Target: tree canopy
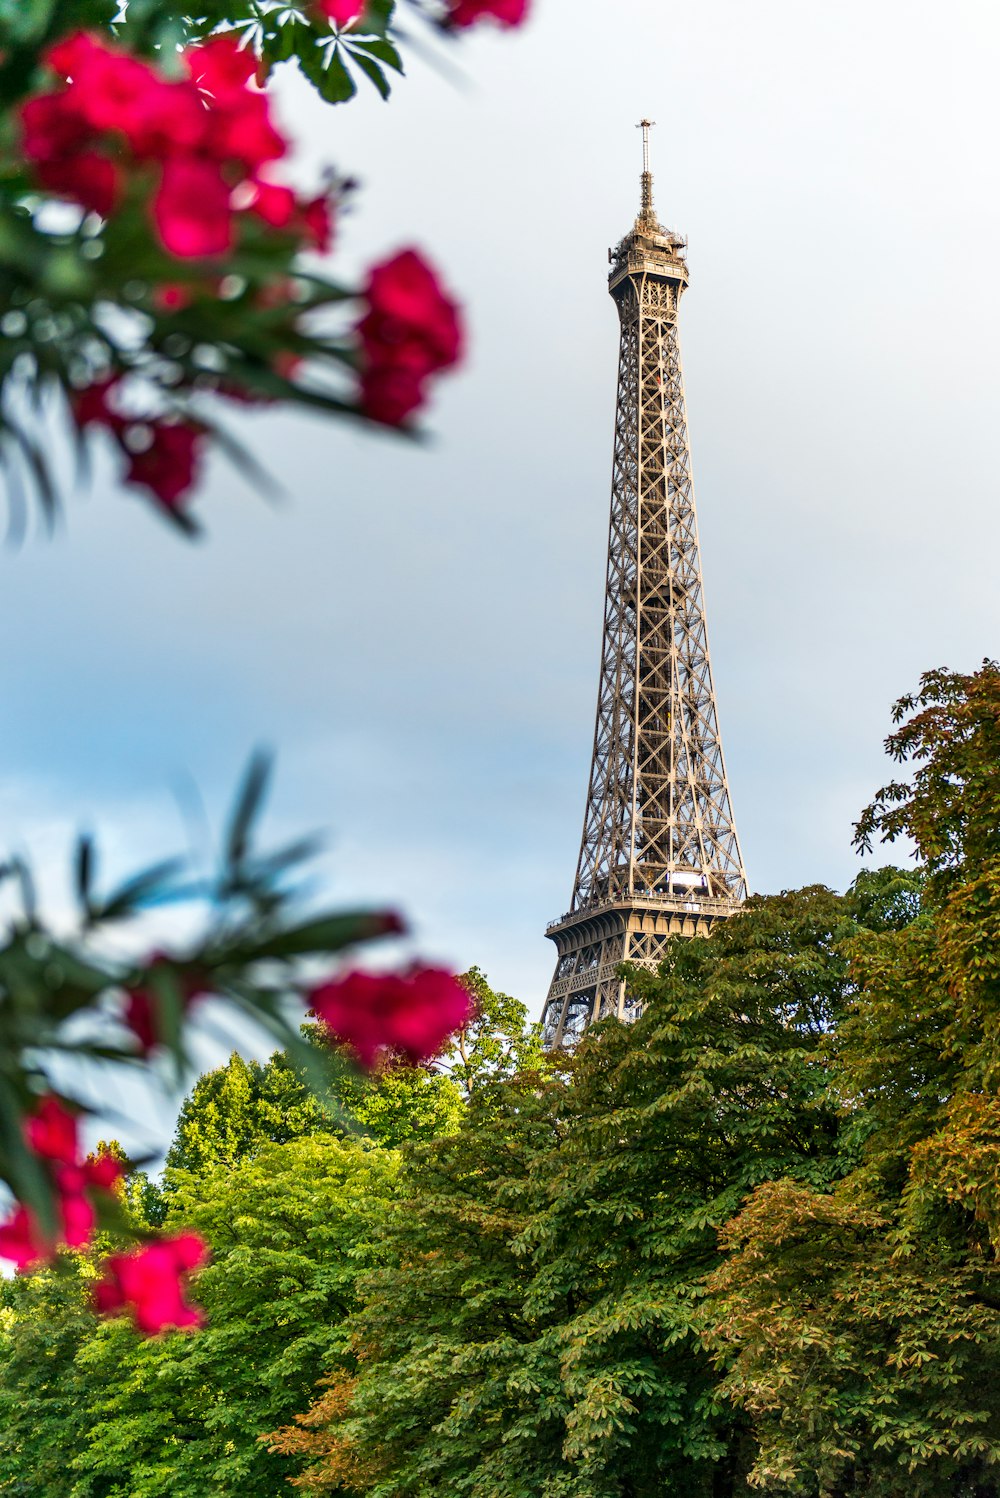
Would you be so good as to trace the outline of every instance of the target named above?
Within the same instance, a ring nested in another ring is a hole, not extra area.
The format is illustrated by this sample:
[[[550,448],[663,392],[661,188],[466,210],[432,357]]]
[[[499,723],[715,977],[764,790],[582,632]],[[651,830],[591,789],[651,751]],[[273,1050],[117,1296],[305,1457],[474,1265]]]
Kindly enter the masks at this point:
[[[91,1256],[4,1284],[0,1328],[0,1494],[50,1491],[74,1498],[153,1498],[214,1492],[343,1494],[350,1498],[661,1498],[746,1498],[759,1491],[802,1498],[1000,1498],[1000,1110],[996,1089],[1000,1003],[995,940],[1000,882],[1000,671],[989,663],[968,677],[933,672],[900,707],[889,750],[915,773],[884,788],[859,823],[859,840],[906,837],[918,852],[917,868],[865,870],[844,895],[818,885],[753,899],[708,937],[673,942],[658,972],[630,971],[642,1015],[592,1027],[574,1053],[544,1056],[522,1006],[469,972],[480,1008],[449,1049],[420,1068],[390,1067],[353,1083],[339,1064],[314,1099],[288,1056],[259,1067],[236,1059],[198,1083],[183,1110],[162,1185],[126,1192],[126,1207],[141,1216],[151,1200],[168,1228],[191,1224],[213,1245],[197,1287],[210,1319],[204,1332],[143,1342],[124,1324],[98,1323],[85,1305]],[[365,1137],[345,1135],[349,1110],[366,1120]]]

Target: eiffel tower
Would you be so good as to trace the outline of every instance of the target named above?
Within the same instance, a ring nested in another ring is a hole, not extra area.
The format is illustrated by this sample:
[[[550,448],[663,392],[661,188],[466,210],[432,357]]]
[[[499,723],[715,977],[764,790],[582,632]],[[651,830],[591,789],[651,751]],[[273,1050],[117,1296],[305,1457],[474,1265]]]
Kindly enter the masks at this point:
[[[685,241],[659,223],[654,213],[649,155],[650,120],[643,120],[642,206],[633,227],[610,253],[609,289],[618,309],[621,327],[602,661],[589,788],[571,909],[546,928],[559,953],[542,1020],[549,1047],[571,1044],[591,1021],[611,1015],[634,1020],[639,1007],[616,970],[625,961],[655,969],[671,937],[708,934],[716,922],[733,914],[746,896],[745,874],[731,809],[711,674],[677,324],[678,304],[688,281]]]

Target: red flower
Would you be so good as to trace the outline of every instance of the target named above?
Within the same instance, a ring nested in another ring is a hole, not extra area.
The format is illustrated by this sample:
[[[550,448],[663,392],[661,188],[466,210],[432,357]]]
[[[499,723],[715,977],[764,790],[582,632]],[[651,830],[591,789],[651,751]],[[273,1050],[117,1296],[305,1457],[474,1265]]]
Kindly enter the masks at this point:
[[[138,158],[161,158],[181,150],[196,148],[204,133],[206,111],[190,85],[162,80],[151,65],[120,51],[85,33],[77,33],[52,47],[45,58],[50,66],[70,82],[63,94],[54,96],[75,112],[88,130],[97,134],[115,133],[123,137]]]
[[[118,377],[105,377],[75,394],[72,403],[73,414],[78,426],[97,425],[107,427],[127,457],[126,481],[147,488],[168,508],[176,508],[196,480],[205,436],[203,428],[192,422],[157,419],[144,423],[120,414],[113,402],[119,383]],[[144,427],[148,438],[147,444],[138,452],[128,445],[128,435]]]
[[[34,164],[40,185],[56,194],[73,198],[85,208],[105,216],[113,211],[120,194],[119,173],[114,163],[92,146],[89,126],[74,100],[64,94],[40,96],[26,101],[21,110],[22,146],[26,158]]]
[[[179,258],[206,258],[225,254],[231,249],[233,238],[229,188],[216,162],[193,157],[180,157],[164,163],[160,185],[152,204],[153,220],[162,243],[169,252]]]
[[[61,1244],[73,1249],[83,1249],[91,1240],[96,1223],[96,1214],[91,1196],[93,1191],[112,1192],[123,1174],[123,1167],[114,1157],[106,1154],[81,1161],[77,1118],[53,1094],[41,1098],[34,1114],[25,1120],[24,1131],[29,1148],[48,1166],[58,1202],[60,1229],[55,1239],[43,1234],[35,1214],[19,1203],[10,1219],[0,1227],[0,1257],[10,1259],[21,1272],[40,1262],[52,1259]]]
[[[298,205],[295,193],[287,186],[258,181],[255,185],[255,195],[250,207],[252,212],[264,222],[273,227],[281,229],[289,228],[296,216]]]
[[[287,144],[270,119],[268,98],[250,85],[256,59],[230,36],[218,36],[184,54],[189,76],[175,81],[162,78],[152,66],[82,32],[50,48],[45,60],[65,81],[58,91],[31,98],[21,108],[22,144],[40,185],[107,217],[120,201],[122,174],[151,163],[161,168],[152,203],[153,222],[165,250],[181,258],[219,257],[228,253],[234,243],[232,193],[264,164],[285,155]]]
[[[78,1165],[62,1166],[56,1174],[56,1183],[59,1192],[62,1240],[70,1249],[82,1249],[90,1242],[96,1223],[96,1214],[85,1190],[90,1183],[86,1170]]]
[[[121,1162],[108,1152],[86,1159],[83,1168],[89,1183],[107,1192],[113,1191],[125,1175],[124,1167]]]
[[[203,1323],[203,1312],[184,1298],[184,1277],[207,1259],[207,1247],[201,1238],[192,1233],[182,1233],[172,1237],[159,1239],[131,1252],[110,1256],[105,1262],[105,1277],[94,1286],[92,1293],[95,1306],[103,1314],[130,1311],[140,1331],[152,1336],[169,1328],[193,1328]]]
[[[422,364],[426,371],[444,368],[458,362],[461,346],[461,331],[457,305],[446,296],[434,271],[417,251],[408,249],[372,268],[366,293],[369,311],[358,327],[366,353],[371,360],[387,358],[396,363],[401,352],[406,355],[402,362]]]
[[[273,228],[295,232],[307,246],[325,254],[329,249],[332,241],[333,214],[330,199],[325,194],[303,202],[289,187],[259,180],[254,185],[254,196],[249,205],[249,211]]]
[[[204,430],[193,423],[181,421],[171,422],[156,420],[149,424],[152,437],[149,445],[139,452],[129,452],[129,464],[125,476],[127,482],[145,487],[168,509],[175,509],[196,481],[204,442]]]
[[[29,1148],[40,1158],[66,1165],[75,1165],[79,1158],[79,1140],[77,1119],[54,1094],[49,1094],[42,1098],[33,1115],[25,1120],[24,1131]]]
[[[94,382],[80,391],[75,392],[72,398],[72,409],[74,418],[78,426],[96,425],[105,426],[112,430],[118,430],[127,425],[126,419],[119,415],[109,402],[118,386],[118,378],[109,376]]]
[[[86,209],[106,218],[113,212],[120,198],[120,175],[116,166],[97,150],[84,150],[69,154],[62,159],[37,163],[37,177],[41,186],[58,196],[70,198]]]
[[[525,20],[529,9],[530,0],[449,0],[449,13],[446,24],[458,28],[465,28],[484,19],[493,19],[508,27],[518,26]]]
[[[90,1242],[96,1223],[96,1214],[91,1197],[94,1189],[111,1195],[124,1175],[124,1167],[114,1156],[105,1153],[94,1157],[89,1157],[80,1165],[63,1166],[56,1174],[56,1182],[59,1193],[62,1228],[62,1239],[71,1249],[83,1249]]]
[[[36,162],[64,156],[80,149],[81,132],[86,128],[85,121],[65,94],[47,94],[28,99],[21,107],[20,115],[23,152],[28,159]]]
[[[127,990],[125,1007],[122,1017],[125,1024],[138,1039],[143,1054],[147,1054],[161,1041],[162,1035],[159,1015],[160,997],[153,987]],[[191,976],[174,971],[173,976],[181,1003],[182,1012],[186,1012],[195,1001],[206,996],[207,990]],[[160,963],[169,963],[169,959],[158,953],[150,957],[148,965],[154,968]]]
[[[473,1003],[466,989],[448,971],[431,968],[416,968],[405,974],[368,974],[357,972],[318,987],[309,994],[309,1006],[332,1033],[354,1050],[363,1066],[370,1069],[384,1050],[400,1053],[415,1064],[436,1054],[446,1038],[473,1015]]]
[[[183,81],[169,83],[152,76],[147,83],[142,94],[131,101],[127,112],[122,113],[117,128],[123,133],[137,160],[168,161],[189,153],[193,155],[201,151],[208,124],[208,112],[203,101],[191,85]]]
[[[301,204],[301,215],[305,241],[313,248],[321,253],[327,253],[331,248],[333,232],[333,211],[330,198],[324,194]]]
[[[360,384],[361,405],[365,413],[373,420],[392,426],[399,426],[415,410],[421,406],[425,398],[424,375],[419,371],[389,364],[375,364],[362,373]]]
[[[23,1272],[51,1256],[52,1248],[44,1242],[39,1232],[35,1219],[24,1206],[18,1205],[11,1218],[0,1227],[0,1258],[12,1261],[19,1272]]]
[[[457,363],[461,353],[462,333],[457,305],[446,296],[433,270],[416,250],[409,249],[372,268],[366,293],[368,310],[358,326],[364,357],[361,387],[362,409],[374,419],[395,425],[403,420],[423,399],[423,377]]]
[[[145,988],[127,991],[125,1008],[122,1017],[124,1024],[137,1037],[142,1055],[148,1055],[158,1043],[159,1035],[154,1020],[156,1002],[153,995]]]
[[[314,0],[315,9],[334,24],[339,29],[343,29],[351,25],[360,18],[364,10],[364,0],[337,0]]]
[[[200,89],[210,96],[210,108],[205,111],[206,129],[205,152],[215,161],[237,163],[250,173],[256,172],[265,162],[278,159],[286,153],[288,144],[270,120],[268,99],[265,94],[247,86],[257,66],[253,54],[241,49],[233,37],[222,35],[187,51],[185,58],[189,72]]]
[[[238,98],[213,103],[209,113],[210,127],[208,150],[214,159],[238,164],[248,173],[256,172],[261,166],[284,155],[288,144],[270,120],[268,100],[265,94],[246,92]]]
[[[240,95],[256,73],[257,60],[251,48],[241,49],[233,36],[220,34],[186,51],[185,59],[189,73],[201,90],[218,100]]]

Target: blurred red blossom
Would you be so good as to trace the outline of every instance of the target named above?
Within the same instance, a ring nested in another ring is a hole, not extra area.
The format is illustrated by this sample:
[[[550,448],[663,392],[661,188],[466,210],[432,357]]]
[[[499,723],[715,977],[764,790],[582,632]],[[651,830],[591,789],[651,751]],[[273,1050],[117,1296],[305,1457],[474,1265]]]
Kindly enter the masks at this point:
[[[152,203],[153,222],[164,248],[178,258],[211,258],[227,254],[233,247],[233,230],[229,187],[213,162],[195,157],[181,157],[164,163],[159,190]]]
[[[24,1121],[24,1136],[31,1151],[47,1166],[57,1199],[59,1230],[55,1237],[44,1232],[35,1213],[19,1203],[6,1223],[0,1226],[0,1257],[11,1260],[22,1271],[52,1258],[61,1246],[80,1250],[90,1243],[97,1220],[91,1194],[95,1191],[112,1193],[124,1174],[122,1164],[110,1153],[82,1159],[77,1117],[53,1094],[41,1098],[33,1114]]]
[[[446,295],[436,274],[419,252],[408,248],[372,268],[365,294],[368,309],[356,328],[362,344],[361,405],[366,415],[390,425],[400,425],[424,400],[424,381],[429,375],[455,365],[461,357],[462,331],[458,306]]]
[[[104,1277],[95,1284],[92,1291],[94,1305],[101,1314],[130,1313],[140,1331],[147,1335],[155,1335],[169,1328],[188,1329],[200,1326],[204,1319],[202,1310],[185,1299],[185,1276],[205,1262],[208,1256],[207,1246],[197,1234],[186,1232],[149,1243],[129,1252],[109,1256],[104,1262]]]
[[[179,283],[165,282],[153,289],[153,303],[158,311],[169,313],[183,310],[192,304],[194,297],[193,289]]]
[[[332,247],[333,215],[330,198],[324,194],[303,202],[289,187],[258,179],[254,185],[254,194],[248,205],[251,212],[272,228],[294,232],[305,246],[325,253]]]
[[[139,451],[131,451],[125,477],[127,482],[148,488],[167,509],[175,510],[197,480],[204,446],[205,430],[199,424],[182,420],[157,420],[147,424],[150,442]]]
[[[49,49],[45,61],[64,82],[58,90],[29,98],[20,109],[22,147],[40,185],[106,217],[119,207],[126,183],[153,166],[154,184],[150,207],[153,225],[163,247],[176,258],[219,258],[232,250],[238,216],[239,189],[254,189],[261,167],[286,155],[287,142],[271,120],[268,97],[253,85],[257,58],[229,35],[219,35],[183,53],[188,78],[164,79],[153,66],[89,34],[80,31]],[[257,193],[286,196],[292,210],[286,221],[314,246],[326,237],[318,230],[316,200],[299,201],[290,189],[266,184]]]
[[[25,1207],[18,1205],[12,1215],[0,1228],[0,1258],[13,1262],[19,1272],[24,1272],[52,1255],[55,1246],[45,1242],[35,1218]]]
[[[315,9],[334,24],[339,30],[351,25],[360,18],[364,10],[364,0],[338,0],[314,0]]]
[[[506,26],[512,27],[520,25],[527,17],[530,0],[449,0],[448,24],[457,28],[465,28],[485,19],[493,19]]]
[[[475,1008],[470,995],[456,977],[444,969],[417,967],[404,974],[374,974],[355,972],[314,988],[307,998],[311,1008],[333,1035],[352,1049],[364,1067],[371,1069],[384,1051],[398,1053],[415,1063],[437,1054],[445,1040],[471,1017]]]
[[[201,424],[180,418],[143,420],[124,414],[119,404],[121,381],[115,377],[106,377],[75,393],[72,412],[79,428],[94,424],[109,431],[128,460],[125,476],[127,482],[147,488],[168,510],[176,511],[197,479],[206,433]]]
[[[29,1147],[39,1158],[67,1165],[77,1164],[80,1150],[78,1120],[53,1093],[41,1098],[34,1113],[26,1119],[24,1129],[25,1137]]]
[[[145,987],[126,990],[126,997],[122,1017],[124,1023],[136,1037],[143,1055],[148,1055],[162,1040],[162,1023],[160,1018],[161,998],[152,985]],[[176,987],[182,1013],[186,1013],[195,1001],[208,995],[203,984],[172,969],[170,976]],[[168,965],[170,960],[163,954],[157,953],[150,958],[148,966],[154,971],[158,964]]]

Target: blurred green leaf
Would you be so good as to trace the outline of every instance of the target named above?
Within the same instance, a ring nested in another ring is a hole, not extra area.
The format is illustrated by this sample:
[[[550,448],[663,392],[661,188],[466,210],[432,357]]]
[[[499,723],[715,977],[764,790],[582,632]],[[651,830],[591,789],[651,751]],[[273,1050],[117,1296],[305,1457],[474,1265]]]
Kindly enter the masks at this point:
[[[271,775],[272,763],[270,755],[258,749],[251,758],[233,808],[225,841],[224,855],[226,868],[231,879],[237,879],[246,859],[253,826],[261,811]]]

